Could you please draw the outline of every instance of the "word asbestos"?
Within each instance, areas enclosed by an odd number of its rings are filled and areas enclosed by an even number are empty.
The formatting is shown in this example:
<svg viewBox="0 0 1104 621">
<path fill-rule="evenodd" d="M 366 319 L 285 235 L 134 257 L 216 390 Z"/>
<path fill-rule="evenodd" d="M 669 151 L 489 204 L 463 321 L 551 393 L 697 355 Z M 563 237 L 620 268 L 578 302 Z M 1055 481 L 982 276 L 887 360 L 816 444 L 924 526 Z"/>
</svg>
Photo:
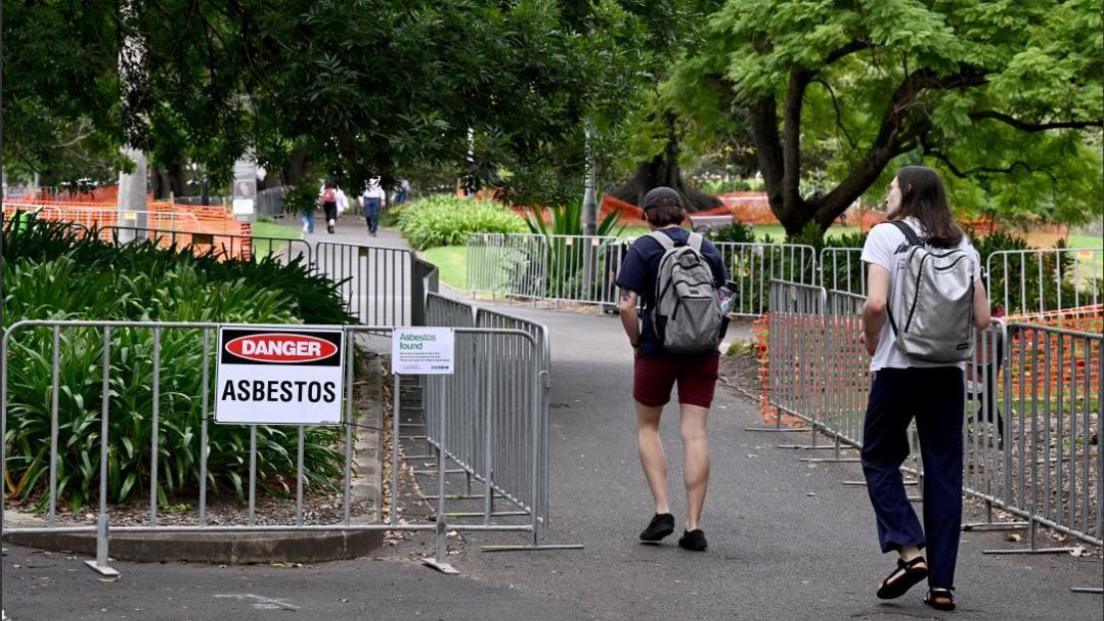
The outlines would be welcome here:
<svg viewBox="0 0 1104 621">
<path fill-rule="evenodd" d="M 236 381 L 227 379 L 221 393 L 221 401 L 262 402 L 333 403 L 337 397 L 337 384 L 331 381 L 253 380 L 242 379 Z"/>
<path fill-rule="evenodd" d="M 437 336 L 433 334 L 419 334 L 403 333 L 399 338 L 399 349 L 405 351 L 415 351 L 424 350 L 425 342 L 433 342 L 437 341 Z"/>
</svg>

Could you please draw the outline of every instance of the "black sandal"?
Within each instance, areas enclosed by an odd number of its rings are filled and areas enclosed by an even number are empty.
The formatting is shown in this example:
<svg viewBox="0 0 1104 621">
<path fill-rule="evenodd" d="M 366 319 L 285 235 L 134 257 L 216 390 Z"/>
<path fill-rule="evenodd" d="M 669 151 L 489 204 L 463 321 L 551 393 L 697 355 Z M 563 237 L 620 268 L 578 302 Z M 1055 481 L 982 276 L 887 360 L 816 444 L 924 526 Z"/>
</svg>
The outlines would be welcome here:
<svg viewBox="0 0 1104 621">
<path fill-rule="evenodd" d="M 919 556 L 907 562 L 902 559 L 898 559 L 897 567 L 882 583 L 876 594 L 879 599 L 894 599 L 902 596 L 915 585 L 927 577 L 928 571 L 924 557 Z M 917 566 L 924 563 L 923 567 Z"/>
<path fill-rule="evenodd" d="M 955 610 L 955 605 L 953 595 L 953 588 L 930 588 L 924 599 L 924 603 L 935 609 L 943 611 L 951 611 Z"/>
</svg>

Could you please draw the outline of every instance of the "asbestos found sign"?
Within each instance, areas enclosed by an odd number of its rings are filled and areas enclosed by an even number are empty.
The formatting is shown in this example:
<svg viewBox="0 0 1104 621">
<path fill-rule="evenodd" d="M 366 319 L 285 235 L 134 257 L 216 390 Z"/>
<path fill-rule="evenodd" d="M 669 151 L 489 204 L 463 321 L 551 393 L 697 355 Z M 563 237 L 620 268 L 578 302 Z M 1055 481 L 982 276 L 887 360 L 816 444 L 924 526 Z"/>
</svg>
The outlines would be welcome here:
<svg viewBox="0 0 1104 621">
<path fill-rule="evenodd" d="M 219 351 L 217 360 L 215 420 L 219 423 L 250 424 L 340 424 L 343 387 L 344 342 L 342 330 L 308 329 L 258 329 L 223 327 L 219 333 Z"/>
<path fill-rule="evenodd" d="M 395 328 L 392 339 L 392 363 L 393 373 L 403 375 L 430 375 L 453 374 L 455 345 L 453 329 L 447 328 L 420 328 Z"/>
</svg>

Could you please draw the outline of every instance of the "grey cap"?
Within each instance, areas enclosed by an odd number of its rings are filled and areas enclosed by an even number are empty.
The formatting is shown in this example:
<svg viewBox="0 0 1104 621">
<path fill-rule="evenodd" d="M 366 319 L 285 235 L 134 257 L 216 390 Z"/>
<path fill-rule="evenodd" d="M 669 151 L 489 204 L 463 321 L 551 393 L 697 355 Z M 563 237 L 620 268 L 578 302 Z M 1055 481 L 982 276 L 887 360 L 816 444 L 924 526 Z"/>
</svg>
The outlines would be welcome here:
<svg viewBox="0 0 1104 621">
<path fill-rule="evenodd" d="M 681 196 L 676 190 L 666 186 L 658 186 L 646 193 L 643 200 L 642 209 L 646 210 L 655 207 L 658 202 L 662 199 L 672 199 L 678 206 L 683 207 Z"/>
</svg>

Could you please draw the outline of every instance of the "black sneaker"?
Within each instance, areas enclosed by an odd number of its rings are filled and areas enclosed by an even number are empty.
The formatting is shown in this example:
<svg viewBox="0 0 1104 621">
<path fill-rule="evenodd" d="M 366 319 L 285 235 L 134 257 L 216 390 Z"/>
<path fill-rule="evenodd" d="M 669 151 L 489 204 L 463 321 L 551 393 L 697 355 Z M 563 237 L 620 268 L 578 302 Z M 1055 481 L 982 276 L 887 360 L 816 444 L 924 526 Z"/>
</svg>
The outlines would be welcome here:
<svg viewBox="0 0 1104 621">
<path fill-rule="evenodd" d="M 639 540 L 643 543 L 657 543 L 665 537 L 671 534 L 674 530 L 674 516 L 668 512 L 663 514 L 656 514 L 652 519 L 646 529 L 640 533 Z"/>
<path fill-rule="evenodd" d="M 707 548 L 707 542 L 703 530 L 699 529 L 691 531 L 684 531 L 684 535 L 678 539 L 678 543 L 679 547 L 693 551 L 705 551 Z"/>
</svg>

